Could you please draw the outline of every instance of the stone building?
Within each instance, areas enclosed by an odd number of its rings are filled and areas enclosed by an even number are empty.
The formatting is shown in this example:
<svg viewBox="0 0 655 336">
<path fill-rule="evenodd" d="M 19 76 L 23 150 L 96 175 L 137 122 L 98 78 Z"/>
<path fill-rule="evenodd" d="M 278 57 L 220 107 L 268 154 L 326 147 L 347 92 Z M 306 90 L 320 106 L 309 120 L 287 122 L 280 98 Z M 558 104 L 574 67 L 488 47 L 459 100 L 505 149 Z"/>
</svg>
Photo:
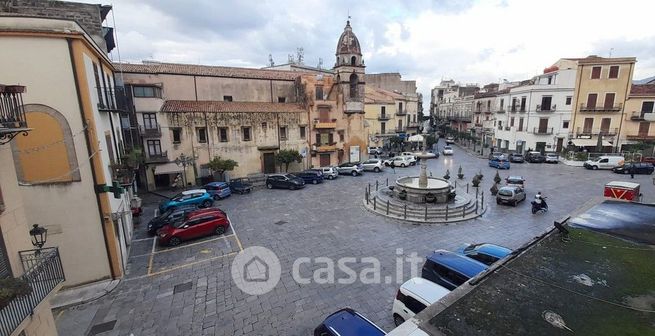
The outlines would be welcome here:
<svg viewBox="0 0 655 336">
<path fill-rule="evenodd" d="M 394 124 L 400 131 L 400 136 L 407 137 L 417 134 L 423 117 L 422 96 L 417 90 L 416 84 L 416 80 L 402 80 L 400 73 L 380 73 L 378 74 L 366 74 L 366 85 L 376 88 L 392 92 L 400 95 L 401 97 L 397 99 L 398 103 L 397 114 L 397 119 Z"/>
</svg>

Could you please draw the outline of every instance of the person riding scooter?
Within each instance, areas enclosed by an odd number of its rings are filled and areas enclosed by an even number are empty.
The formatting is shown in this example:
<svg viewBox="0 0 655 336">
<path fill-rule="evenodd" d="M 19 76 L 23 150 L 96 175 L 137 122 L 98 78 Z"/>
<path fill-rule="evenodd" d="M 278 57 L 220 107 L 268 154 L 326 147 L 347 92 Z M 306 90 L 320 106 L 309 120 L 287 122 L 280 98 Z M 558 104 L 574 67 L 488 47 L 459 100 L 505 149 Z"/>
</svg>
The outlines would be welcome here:
<svg viewBox="0 0 655 336">
<path fill-rule="evenodd" d="M 535 195 L 535 199 L 532 202 L 532 212 L 533 214 L 537 212 L 538 211 L 543 210 L 544 212 L 548 210 L 548 207 L 545 200 L 546 197 L 541 195 L 541 192 L 539 192 Z"/>
</svg>

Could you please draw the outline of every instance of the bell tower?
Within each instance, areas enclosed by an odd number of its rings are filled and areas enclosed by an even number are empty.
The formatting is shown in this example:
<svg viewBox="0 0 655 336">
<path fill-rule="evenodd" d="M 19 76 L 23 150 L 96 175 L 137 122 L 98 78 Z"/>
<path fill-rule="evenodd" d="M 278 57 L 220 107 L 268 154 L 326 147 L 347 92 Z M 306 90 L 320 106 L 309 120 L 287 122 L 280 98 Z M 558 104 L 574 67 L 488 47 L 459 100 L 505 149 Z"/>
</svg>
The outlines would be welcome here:
<svg viewBox="0 0 655 336">
<path fill-rule="evenodd" d="M 336 62 L 334 68 L 338 85 L 343 97 L 344 108 L 344 112 L 348 114 L 355 113 L 364 113 L 364 104 L 365 84 L 364 80 L 365 68 L 359 41 L 353 32 L 348 20 L 345 28 L 338 41 L 336 52 Z"/>
</svg>

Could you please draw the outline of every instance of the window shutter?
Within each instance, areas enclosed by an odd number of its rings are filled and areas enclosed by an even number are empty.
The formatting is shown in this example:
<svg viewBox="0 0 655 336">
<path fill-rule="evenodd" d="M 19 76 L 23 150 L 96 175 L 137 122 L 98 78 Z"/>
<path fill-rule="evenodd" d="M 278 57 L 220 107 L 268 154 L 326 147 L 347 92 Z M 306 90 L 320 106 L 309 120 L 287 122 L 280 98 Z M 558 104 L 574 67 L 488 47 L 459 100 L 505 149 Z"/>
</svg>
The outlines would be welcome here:
<svg viewBox="0 0 655 336">
<path fill-rule="evenodd" d="M 7 278 L 12 276 L 11 268 L 9 263 L 5 246 L 2 237 L 0 237 L 0 279 Z"/>
</svg>

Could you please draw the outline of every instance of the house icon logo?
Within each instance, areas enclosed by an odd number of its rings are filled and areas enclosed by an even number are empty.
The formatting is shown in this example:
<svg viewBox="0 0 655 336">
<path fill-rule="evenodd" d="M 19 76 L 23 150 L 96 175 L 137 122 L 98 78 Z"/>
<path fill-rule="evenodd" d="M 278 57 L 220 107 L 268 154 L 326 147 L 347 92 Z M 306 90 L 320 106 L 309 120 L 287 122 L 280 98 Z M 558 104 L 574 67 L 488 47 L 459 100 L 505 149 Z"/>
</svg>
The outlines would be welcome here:
<svg viewBox="0 0 655 336">
<path fill-rule="evenodd" d="M 264 247 L 258 246 L 253 246 L 245 249 L 237 254 L 231 265 L 231 272 L 232 278 L 238 288 L 247 294 L 254 295 L 261 295 L 269 292 L 276 286 L 280 279 L 281 273 L 281 268 L 279 260 L 274 252 Z"/>
</svg>

